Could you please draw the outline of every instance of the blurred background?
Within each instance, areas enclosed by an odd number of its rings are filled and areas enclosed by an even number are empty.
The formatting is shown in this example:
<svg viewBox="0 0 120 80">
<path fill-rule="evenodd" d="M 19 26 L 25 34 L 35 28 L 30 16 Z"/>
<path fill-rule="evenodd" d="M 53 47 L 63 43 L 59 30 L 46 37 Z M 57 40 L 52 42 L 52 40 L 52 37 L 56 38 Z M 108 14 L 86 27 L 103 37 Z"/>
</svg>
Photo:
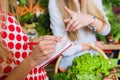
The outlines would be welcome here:
<svg viewBox="0 0 120 80">
<path fill-rule="evenodd" d="M 50 23 L 48 9 L 48 1 L 50 0 L 18 0 L 17 2 L 18 6 L 17 7 L 17 11 L 16 15 L 18 16 L 18 19 L 24 31 L 25 32 L 26 32 L 30 39 L 31 40 L 35 38 L 39 37 L 43 35 L 47 35 L 52 34 L 50 28 Z M 106 13 L 106 15 L 111 25 L 111 30 L 110 34 L 106 36 L 102 36 L 96 33 L 98 40 L 100 40 L 107 44 L 117 44 L 115 43 L 119 44 L 120 42 L 120 0 L 103 0 L 103 6 Z M 53 73 L 54 69 L 54 61 L 46 67 L 46 69 L 48 72 L 48 73 L 50 77 Z M 119 59 L 120 59 L 119 53 L 120 54 L 119 50 L 115 50 L 113 51 L 113 50 L 109 52 L 113 54 L 115 54 L 111 56 Z"/>
<path fill-rule="evenodd" d="M 51 34 L 50 25 L 48 9 L 48 1 L 50 0 L 18 0 L 17 3 L 18 3 L 17 12 L 16 14 L 18 15 L 18 19 L 26 33 L 30 36 L 30 38 L 38 37 L 46 34 Z M 96 33 L 97 36 L 99 40 L 101 40 L 105 42 L 106 43 L 111 43 L 109 42 L 115 43 L 119 43 L 120 37 L 120 24 L 119 26 L 120 20 L 120 0 L 103 0 L 103 4 L 104 8 L 105 11 L 109 21 L 111 25 L 111 33 L 109 35 L 105 36 L 101 36 Z"/>
</svg>

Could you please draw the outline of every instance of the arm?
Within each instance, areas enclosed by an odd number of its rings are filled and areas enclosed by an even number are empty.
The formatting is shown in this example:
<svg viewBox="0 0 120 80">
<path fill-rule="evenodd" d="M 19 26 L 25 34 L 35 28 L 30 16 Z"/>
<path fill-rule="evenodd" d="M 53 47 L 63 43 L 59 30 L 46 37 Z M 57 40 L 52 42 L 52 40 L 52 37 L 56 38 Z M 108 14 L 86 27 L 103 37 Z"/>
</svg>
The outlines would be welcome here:
<svg viewBox="0 0 120 80">
<path fill-rule="evenodd" d="M 31 59 L 27 57 L 24 61 L 23 59 L 23 63 L 22 61 L 21 64 L 12 71 L 5 80 L 24 80 L 24 79 L 27 75 L 32 69 L 35 65 L 32 64 L 32 60 Z"/>
<path fill-rule="evenodd" d="M 70 10 L 72 9 L 70 9 L 66 7 L 65 6 L 65 11 L 67 11 L 67 13 L 73 18 L 71 19 L 72 18 L 68 19 L 70 18 L 64 19 L 64 21 L 67 25 L 66 28 L 67 26 L 66 30 L 69 31 L 75 31 L 83 27 L 85 27 L 89 25 L 90 25 L 92 29 L 93 27 L 96 31 L 102 35 L 107 35 L 110 31 L 110 26 L 107 19 L 104 14 L 103 10 L 101 6 L 103 5 L 99 2 L 99 5 L 98 6 L 93 5 L 93 6 L 91 6 L 91 11 L 92 9 L 92 7 L 95 7 L 97 11 L 97 6 L 98 8 L 99 9 L 101 9 L 99 10 L 103 12 L 103 16 L 105 17 L 107 23 L 108 24 L 104 25 L 103 21 L 99 20 L 101 19 L 95 18 L 94 19 L 94 15 L 86 14 L 79 12 L 80 13 Z M 91 5 L 93 4 L 92 0 L 91 1 Z M 97 2 L 98 4 L 98 1 Z"/>
<path fill-rule="evenodd" d="M 55 50 L 55 46 L 58 41 L 60 41 L 60 38 L 59 37 L 51 36 L 43 36 L 45 37 L 41 37 L 39 40 L 39 44 L 37 45 L 36 46 L 32 51 L 32 53 L 19 64 L 8 76 L 5 80 L 24 80 L 24 79 L 27 75 L 32 69 L 33 68 L 37 65 L 41 63 L 43 61 L 49 58 L 52 52 L 53 54 Z"/>
<path fill-rule="evenodd" d="M 52 30 L 54 36 L 55 35 L 59 36 L 63 38 L 64 38 L 64 40 L 68 41 L 74 45 L 70 48 L 70 49 L 65 52 L 67 53 L 63 55 L 71 55 L 79 51 L 82 51 L 82 44 L 78 42 L 72 42 L 68 39 L 67 34 L 65 30 L 65 26 L 60 14 L 60 13 L 57 7 L 56 0 L 49 0 L 49 8 L 48 6 L 49 10 L 50 18 L 51 23 L 50 26 Z"/>
<path fill-rule="evenodd" d="M 49 0 L 48 8 L 50 16 L 50 23 L 51 21 L 50 27 L 52 30 L 53 35 L 59 35 L 61 37 L 66 36 L 65 26 L 61 17 L 61 15 L 57 7 L 56 0 Z"/>
</svg>

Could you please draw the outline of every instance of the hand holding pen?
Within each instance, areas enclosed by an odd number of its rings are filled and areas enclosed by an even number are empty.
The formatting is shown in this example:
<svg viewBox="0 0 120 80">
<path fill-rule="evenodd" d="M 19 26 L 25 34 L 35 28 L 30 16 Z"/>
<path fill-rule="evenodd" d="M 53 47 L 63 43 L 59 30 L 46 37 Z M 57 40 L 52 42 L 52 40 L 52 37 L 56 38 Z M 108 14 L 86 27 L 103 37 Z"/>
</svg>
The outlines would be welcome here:
<svg viewBox="0 0 120 80">
<path fill-rule="evenodd" d="M 45 40 L 54 40 L 56 42 L 60 41 L 61 40 L 60 37 L 55 37 L 55 39 L 53 37 L 54 36 L 51 36 L 47 37 L 49 36 L 42 36 L 42 37 L 34 41 L 25 42 L 25 44 L 33 46 L 31 45 L 37 45 L 40 41 Z M 51 37 L 52 38 L 48 38 L 50 37 Z"/>
<path fill-rule="evenodd" d="M 60 37 L 52 36 L 44 36 L 40 38 L 39 38 L 37 42 L 27 42 L 28 45 L 35 45 L 32 51 L 32 55 L 31 53 L 30 56 L 31 60 L 35 63 L 33 64 L 37 63 L 36 64 L 40 63 L 40 62 L 45 60 L 49 58 L 51 54 L 55 52 L 55 47 L 57 42 L 61 41 L 61 38 Z"/>
</svg>

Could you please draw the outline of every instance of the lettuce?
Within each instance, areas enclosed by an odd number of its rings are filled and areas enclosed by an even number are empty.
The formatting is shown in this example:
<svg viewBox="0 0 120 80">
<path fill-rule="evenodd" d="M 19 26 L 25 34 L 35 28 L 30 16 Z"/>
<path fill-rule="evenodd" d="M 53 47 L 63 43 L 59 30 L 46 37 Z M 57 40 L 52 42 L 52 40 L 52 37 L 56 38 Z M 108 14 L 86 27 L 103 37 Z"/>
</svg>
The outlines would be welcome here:
<svg viewBox="0 0 120 80">
<path fill-rule="evenodd" d="M 109 63 L 109 60 L 106 60 L 103 56 L 99 55 L 97 55 L 91 56 L 90 53 L 87 53 L 79 57 L 76 57 L 73 62 L 73 65 L 69 67 L 66 73 L 60 73 L 62 75 L 60 76 L 57 76 L 56 79 L 53 78 L 52 80 L 57 80 L 61 77 L 61 80 L 65 80 L 64 77 L 66 78 L 67 76 L 67 80 L 101 80 L 106 76 L 109 75 L 110 70 L 113 68 L 113 65 Z M 59 74 L 59 73 L 55 74 L 54 77 Z"/>
</svg>

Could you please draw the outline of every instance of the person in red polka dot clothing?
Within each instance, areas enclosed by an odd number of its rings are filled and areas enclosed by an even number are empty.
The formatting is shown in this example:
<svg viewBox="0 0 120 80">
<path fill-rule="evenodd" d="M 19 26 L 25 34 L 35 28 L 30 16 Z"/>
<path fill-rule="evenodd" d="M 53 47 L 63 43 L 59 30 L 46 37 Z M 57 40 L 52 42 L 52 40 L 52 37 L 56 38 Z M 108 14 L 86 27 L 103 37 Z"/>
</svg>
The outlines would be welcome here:
<svg viewBox="0 0 120 80">
<path fill-rule="evenodd" d="M 55 51 L 55 46 L 57 42 L 61 41 L 61 38 L 56 36 L 49 36 L 51 35 L 42 36 L 42 37 L 38 39 L 38 45 L 34 46 L 26 44 L 26 42 L 28 42 L 29 41 L 27 36 L 22 30 L 19 24 L 13 16 L 9 13 L 8 8 L 8 0 L 0 0 L 0 80 L 48 80 L 48 78 L 47 74 L 44 69 L 45 68 L 41 68 L 39 65 L 41 62 L 49 58 L 51 54 Z M 9 0 L 9 2 L 13 3 L 13 0 Z"/>
</svg>

